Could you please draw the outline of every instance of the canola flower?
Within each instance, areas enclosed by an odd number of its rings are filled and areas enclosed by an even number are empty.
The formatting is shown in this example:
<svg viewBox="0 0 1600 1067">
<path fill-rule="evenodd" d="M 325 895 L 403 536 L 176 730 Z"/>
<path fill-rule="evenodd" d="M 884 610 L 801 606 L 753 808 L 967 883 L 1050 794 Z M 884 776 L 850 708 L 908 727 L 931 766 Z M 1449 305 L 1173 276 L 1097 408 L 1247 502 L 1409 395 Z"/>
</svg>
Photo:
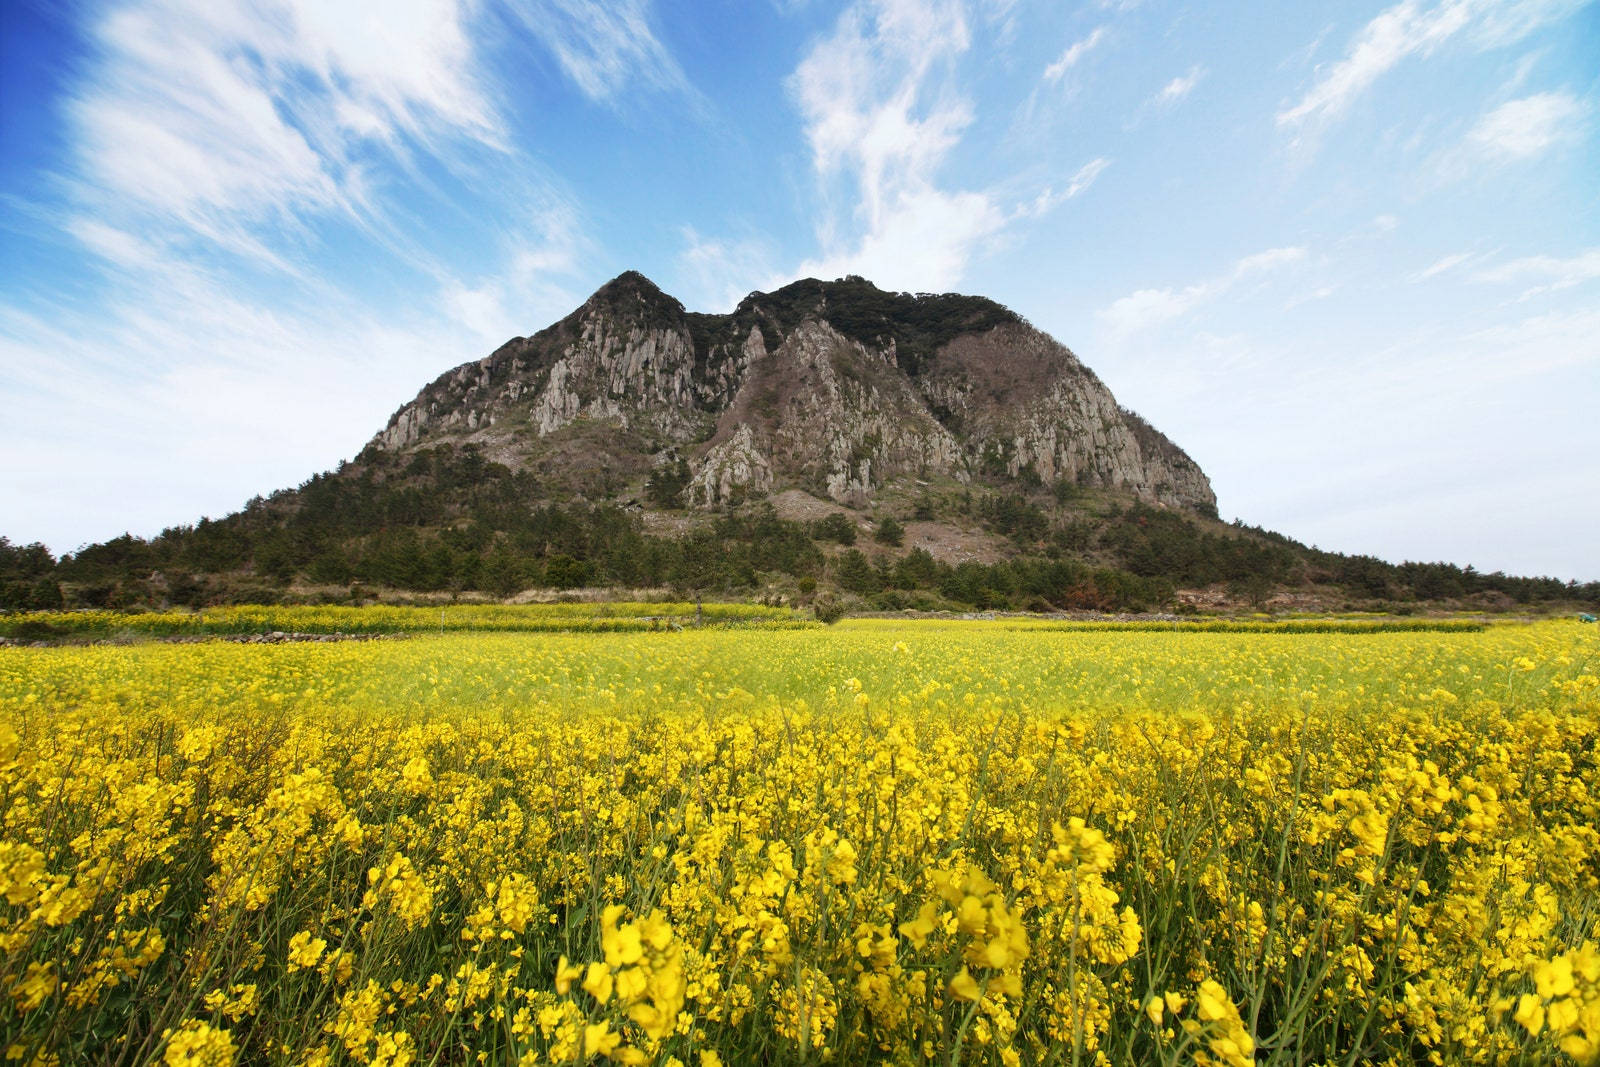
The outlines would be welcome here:
<svg viewBox="0 0 1600 1067">
<path fill-rule="evenodd" d="M 0 656 L 0 1021 L 5 1062 L 235 1064 L 919 1062 L 936 1063 L 1593 1063 L 1600 1059 L 1600 775 L 1600 654 L 1582 627 L 1554 623 L 1469 633 L 1257 634 L 1061 631 L 1024 627 L 853 622 L 832 630 L 424 637 L 393 643 L 291 646 L 189 645 L 6 650 Z"/>
</svg>

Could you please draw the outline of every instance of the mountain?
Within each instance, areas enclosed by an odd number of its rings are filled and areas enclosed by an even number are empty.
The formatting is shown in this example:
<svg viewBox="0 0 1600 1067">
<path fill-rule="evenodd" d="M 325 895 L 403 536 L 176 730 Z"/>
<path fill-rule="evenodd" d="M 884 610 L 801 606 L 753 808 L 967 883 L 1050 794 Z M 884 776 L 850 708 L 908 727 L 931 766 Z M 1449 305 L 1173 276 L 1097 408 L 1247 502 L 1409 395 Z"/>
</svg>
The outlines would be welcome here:
<svg viewBox="0 0 1600 1067">
<path fill-rule="evenodd" d="M 1402 563 L 1318 551 L 1269 531 L 1219 521 L 1209 479 L 1177 445 L 1125 408 L 1071 351 L 996 302 L 971 295 L 886 293 L 863 279 L 807 280 L 747 297 L 728 315 L 693 314 L 637 272 L 624 272 L 556 324 L 443 374 L 397 411 L 354 459 L 222 518 L 173 527 L 151 540 L 127 535 L 56 559 L 41 545 L 17 546 L 0 536 L 0 608 L 123 607 L 298 600 L 346 602 L 421 592 L 509 597 L 532 588 L 608 587 L 807 601 L 829 593 L 874 608 L 1201 609 L 1279 604 L 1297 609 L 1382 608 L 1417 600 L 1479 608 L 1554 602 L 1600 603 L 1600 586 L 1482 574 L 1443 563 Z"/>
<path fill-rule="evenodd" d="M 682 459 L 689 465 L 685 502 L 709 508 L 792 487 L 848 507 L 865 507 L 883 488 L 937 478 L 966 484 L 979 475 L 1122 490 L 1155 504 L 1215 515 L 1216 499 L 1205 474 L 1183 451 L 1137 416 L 1119 407 L 1109 390 L 1071 351 L 1000 305 L 975 296 L 886 293 L 861 278 L 797 282 L 771 293 L 752 293 L 729 315 L 691 314 L 642 275 L 628 271 L 605 285 L 572 314 L 534 336 L 514 338 L 486 358 L 449 370 L 393 415 L 368 449 L 398 455 L 446 443 L 479 446 L 486 456 L 515 470 L 532 470 L 575 492 L 606 498 L 625 481 Z"/>
</svg>

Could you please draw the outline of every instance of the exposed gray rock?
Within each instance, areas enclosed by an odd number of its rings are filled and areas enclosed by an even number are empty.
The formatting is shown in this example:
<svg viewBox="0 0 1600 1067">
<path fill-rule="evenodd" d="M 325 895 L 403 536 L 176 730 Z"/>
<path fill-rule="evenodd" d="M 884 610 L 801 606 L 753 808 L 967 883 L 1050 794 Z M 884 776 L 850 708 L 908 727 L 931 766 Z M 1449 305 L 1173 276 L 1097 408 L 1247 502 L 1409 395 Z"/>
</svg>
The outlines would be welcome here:
<svg viewBox="0 0 1600 1067">
<path fill-rule="evenodd" d="M 393 453 L 444 441 L 477 442 L 502 463 L 532 463 L 585 426 L 610 427 L 614 449 L 634 449 L 628 468 L 649 471 L 652 456 L 672 451 L 689 459 L 693 473 L 687 496 L 703 507 L 794 486 L 857 507 L 895 480 L 1036 474 L 1047 483 L 1062 481 L 1121 489 L 1160 504 L 1214 512 L 1216 499 L 1203 472 L 1181 449 L 1118 403 L 1103 383 L 1064 346 L 991 303 L 984 328 L 953 327 L 933 351 L 910 351 L 897 336 L 927 338 L 927 321 L 942 322 L 940 301 L 973 301 L 957 297 L 901 297 L 865 290 L 918 312 L 914 329 L 886 320 L 880 330 L 860 306 L 850 306 L 866 282 L 797 283 L 776 294 L 753 294 L 730 316 L 693 316 L 641 276 L 629 273 L 606 285 L 570 316 L 531 338 L 515 338 L 489 357 L 444 374 L 394 415 L 368 447 Z M 602 465 L 624 457 L 568 447 Z M 810 310 L 796 316 L 797 294 L 816 294 Z"/>
<path fill-rule="evenodd" d="M 697 505 L 710 507 L 733 499 L 737 490 L 749 495 L 765 493 L 773 487 L 772 465 L 756 446 L 749 426 L 741 423 L 729 439 L 712 447 L 707 453 L 686 490 L 689 500 Z"/>
</svg>

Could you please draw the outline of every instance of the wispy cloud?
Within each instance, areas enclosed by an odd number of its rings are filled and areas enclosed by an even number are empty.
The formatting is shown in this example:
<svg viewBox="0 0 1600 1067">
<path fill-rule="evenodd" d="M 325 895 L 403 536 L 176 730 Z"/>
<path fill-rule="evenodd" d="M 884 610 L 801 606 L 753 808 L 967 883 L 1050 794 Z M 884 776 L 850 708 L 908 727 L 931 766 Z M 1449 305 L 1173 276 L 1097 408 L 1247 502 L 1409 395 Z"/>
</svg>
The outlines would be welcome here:
<svg viewBox="0 0 1600 1067">
<path fill-rule="evenodd" d="M 14 411 L 13 439 L 0 448 L 0 497 L 31 500 L 41 488 L 27 471 L 74 472 L 78 493 L 33 517 L 58 550 L 85 536 L 102 537 L 231 509 L 254 488 L 291 484 L 353 452 L 389 411 L 444 365 L 472 358 L 572 306 L 566 285 L 587 247 L 579 212 L 508 139 L 494 80 L 480 50 L 482 8 L 465 0 L 402 0 L 379 7 L 298 0 L 138 0 L 84 11 L 91 52 L 65 89 L 64 193 L 31 206 L 55 239 L 86 252 L 83 285 L 96 294 L 89 306 L 71 291 L 16 291 L 0 300 L 0 394 Z M 107 471 L 139 492 L 106 494 L 82 490 L 89 470 Z M 468 218 L 454 199 L 470 183 L 478 216 Z"/>
<path fill-rule="evenodd" d="M 408 164 L 415 153 L 437 153 L 445 144 L 470 142 L 499 151 L 502 124 L 481 85 L 461 6 L 451 0 L 419 0 L 371 9 L 310 2 L 189 4 L 176 0 L 154 0 L 109 7 L 90 26 L 100 58 L 70 93 L 68 107 L 73 132 L 74 184 L 79 210 L 110 226 L 143 234 L 152 249 L 195 241 L 273 269 L 294 274 L 308 221 L 332 217 L 370 227 L 380 226 L 369 170 L 375 156 Z"/>
<path fill-rule="evenodd" d="M 1585 111 L 1578 99 L 1566 92 L 1545 92 L 1505 102 L 1484 115 L 1465 137 L 1468 147 L 1479 156 L 1510 161 L 1533 158 L 1561 141 L 1576 139 Z"/>
<path fill-rule="evenodd" d="M 1084 164 L 1070 177 L 1065 187 L 1059 190 L 1048 186 L 1030 203 L 1018 209 L 1018 213 L 1034 217 L 1043 216 L 1064 202 L 1084 193 L 1111 163 L 1109 159 L 1101 157 Z"/>
<path fill-rule="evenodd" d="M 1278 112 L 1278 125 L 1291 126 L 1316 118 L 1332 119 L 1341 114 L 1352 101 L 1408 55 L 1428 52 L 1464 28 L 1471 20 L 1473 4 L 1459 0 L 1448 0 L 1428 9 L 1414 0 L 1407 0 L 1380 13 L 1357 35 L 1344 58 L 1321 72 L 1316 82 L 1297 103 Z"/>
<path fill-rule="evenodd" d="M 1543 293 L 1563 290 L 1600 279 L 1600 248 L 1591 248 L 1570 257 L 1539 255 L 1520 258 L 1474 273 L 1473 280 L 1486 283 L 1537 283 L 1520 294 L 1523 300 Z"/>
<path fill-rule="evenodd" d="M 1473 6 L 1476 19 L 1471 34 L 1475 44 L 1485 48 L 1500 47 L 1516 43 L 1542 27 L 1562 21 L 1591 4 L 1594 0 L 1479 0 Z"/>
<path fill-rule="evenodd" d="M 329 240 L 365 243 L 375 254 L 401 258 L 407 270 L 445 294 L 445 304 L 481 323 L 489 292 L 461 282 L 436 252 L 415 214 L 418 204 L 445 200 L 441 183 L 466 180 L 486 203 L 504 193 L 501 222 L 479 227 L 490 240 L 497 231 L 525 242 L 494 261 L 508 272 L 498 287 L 508 294 L 538 285 L 533 275 L 572 269 L 571 249 L 580 240 L 573 206 L 537 177 L 538 169 L 507 142 L 485 63 L 475 44 L 477 5 L 464 0 L 400 0 L 381 9 L 306 0 L 228 0 L 207 4 L 181 0 L 133 0 L 94 13 L 87 29 L 98 52 L 68 93 L 72 140 L 71 196 L 58 223 L 128 288 L 203 277 L 236 292 L 250 291 L 261 269 L 286 276 L 320 301 L 335 300 L 351 279 L 319 267 Z"/>
<path fill-rule="evenodd" d="M 853 5 L 840 16 L 831 33 L 812 47 L 788 82 L 800 110 L 818 178 L 836 189 L 840 182 L 853 205 L 848 218 L 828 217 L 820 231 L 824 253 L 799 265 L 798 274 L 828 277 L 857 272 L 908 289 L 940 289 L 957 283 L 977 245 L 1001 229 L 1007 218 L 987 192 L 944 190 L 933 178 L 973 117 L 971 102 L 960 93 L 952 73 L 953 61 L 970 47 L 970 33 L 961 4 L 947 0 L 886 0 Z"/>
<path fill-rule="evenodd" d="M 1088 189 L 1096 179 L 1110 164 L 1110 160 L 1103 158 L 1097 158 L 1082 166 L 1072 177 L 1062 195 L 1069 199 L 1078 195 Z"/>
<path fill-rule="evenodd" d="M 1043 76 L 1044 81 L 1051 83 L 1057 82 L 1089 52 L 1102 42 L 1107 34 L 1107 27 L 1101 26 L 1093 30 L 1088 36 L 1069 45 L 1056 60 L 1045 69 Z"/>
<path fill-rule="evenodd" d="M 1164 108 L 1172 106 L 1188 96 L 1205 76 L 1207 72 L 1203 67 L 1196 65 L 1187 74 L 1171 79 L 1149 102 L 1149 107 Z"/>
<path fill-rule="evenodd" d="M 1457 253 L 1441 257 L 1425 268 L 1408 275 L 1408 280 L 1412 282 L 1421 282 L 1452 271 L 1475 257 L 1472 253 Z"/>
<path fill-rule="evenodd" d="M 1404 0 L 1380 13 L 1363 27 L 1339 61 L 1319 67 L 1315 81 L 1294 104 L 1283 107 L 1275 116 L 1280 127 L 1296 128 L 1337 119 L 1380 78 L 1410 56 L 1428 56 L 1451 39 L 1464 38 L 1478 48 L 1494 48 L 1514 43 L 1540 27 L 1564 19 L 1585 5 L 1586 0 L 1445 0 L 1428 6 L 1418 0 Z"/>
<path fill-rule="evenodd" d="M 1226 273 L 1184 288 L 1142 289 L 1119 299 L 1097 313 L 1098 320 L 1113 337 L 1126 337 L 1188 314 L 1225 293 L 1250 276 L 1270 273 L 1303 261 L 1308 251 L 1299 245 L 1270 249 L 1242 258 Z"/>
<path fill-rule="evenodd" d="M 613 102 L 624 88 L 635 82 L 657 90 L 685 90 L 689 86 L 682 70 L 661 41 L 652 24 L 652 0 L 612 0 L 606 3 L 594 3 L 589 0 L 539 0 L 531 5 L 516 7 L 524 25 L 551 50 L 567 75 L 591 99 Z"/>
<path fill-rule="evenodd" d="M 681 281 L 687 284 L 681 295 L 689 306 L 697 310 L 728 313 L 756 285 L 773 276 L 773 257 L 770 248 L 759 238 L 752 236 L 733 239 L 720 239 L 703 236 L 692 227 L 684 227 L 681 232 L 684 246 L 676 261 Z"/>
<path fill-rule="evenodd" d="M 30 502 L 29 514 L 12 516 L 28 539 L 43 539 L 58 552 L 129 530 L 148 535 L 177 522 L 234 511 L 250 494 L 291 485 L 354 454 L 391 411 L 445 366 L 480 357 L 512 335 L 529 332 L 571 307 L 578 298 L 556 281 L 582 244 L 547 221 L 484 253 L 482 270 L 409 291 L 406 307 L 378 307 L 333 286 L 320 286 L 313 298 L 245 292 L 235 277 L 159 255 L 144 243 L 114 228 L 84 225 L 81 240 L 114 259 L 110 295 L 92 318 L 69 308 L 30 314 L 0 302 L 0 395 L 7 399 L 8 432 L 0 443 L 0 498 Z"/>
</svg>

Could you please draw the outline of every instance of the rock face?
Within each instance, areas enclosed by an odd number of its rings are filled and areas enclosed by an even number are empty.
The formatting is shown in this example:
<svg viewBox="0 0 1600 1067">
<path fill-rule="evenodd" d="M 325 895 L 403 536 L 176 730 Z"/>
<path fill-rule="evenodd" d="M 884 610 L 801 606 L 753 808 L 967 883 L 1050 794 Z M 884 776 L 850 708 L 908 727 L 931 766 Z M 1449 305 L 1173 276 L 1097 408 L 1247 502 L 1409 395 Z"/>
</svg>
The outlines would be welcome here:
<svg viewBox="0 0 1600 1067">
<path fill-rule="evenodd" d="M 399 453 L 445 442 L 478 444 L 494 460 L 586 486 L 585 464 L 636 476 L 670 456 L 689 460 L 688 502 L 704 507 L 795 488 L 857 506 L 885 485 L 903 480 L 1029 477 L 1120 489 L 1159 504 L 1213 513 L 1216 501 L 1207 477 L 1180 448 L 1114 400 L 1106 386 L 1065 347 L 995 303 L 972 296 L 889 294 L 858 278 L 798 282 L 770 294 L 752 293 L 728 316 L 692 314 L 638 273 L 627 272 L 603 287 L 570 316 L 531 337 L 513 339 L 486 358 L 442 375 L 393 416 L 368 448 Z"/>
</svg>

